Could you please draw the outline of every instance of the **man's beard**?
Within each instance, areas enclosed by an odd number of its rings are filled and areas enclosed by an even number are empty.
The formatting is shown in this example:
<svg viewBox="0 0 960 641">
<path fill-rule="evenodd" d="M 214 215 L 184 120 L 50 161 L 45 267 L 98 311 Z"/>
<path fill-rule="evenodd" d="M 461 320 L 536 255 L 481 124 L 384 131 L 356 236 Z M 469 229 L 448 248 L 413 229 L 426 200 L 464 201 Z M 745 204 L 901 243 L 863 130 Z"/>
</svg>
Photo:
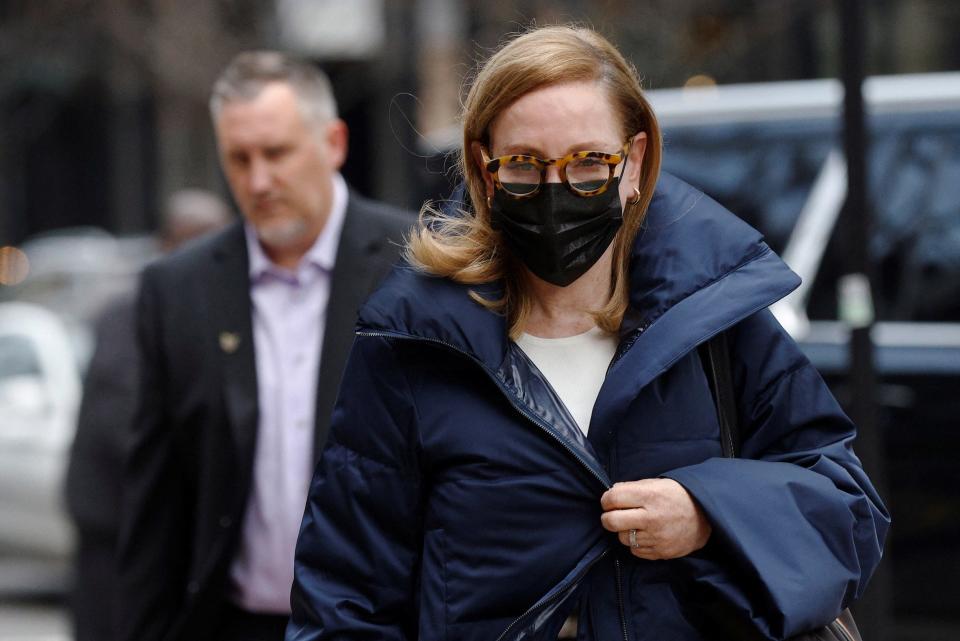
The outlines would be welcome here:
<svg viewBox="0 0 960 641">
<path fill-rule="evenodd" d="M 267 248 L 281 251 L 297 246 L 302 243 L 307 231 L 307 222 L 301 219 L 272 221 L 259 226 L 255 226 L 256 234 L 261 243 Z"/>
</svg>

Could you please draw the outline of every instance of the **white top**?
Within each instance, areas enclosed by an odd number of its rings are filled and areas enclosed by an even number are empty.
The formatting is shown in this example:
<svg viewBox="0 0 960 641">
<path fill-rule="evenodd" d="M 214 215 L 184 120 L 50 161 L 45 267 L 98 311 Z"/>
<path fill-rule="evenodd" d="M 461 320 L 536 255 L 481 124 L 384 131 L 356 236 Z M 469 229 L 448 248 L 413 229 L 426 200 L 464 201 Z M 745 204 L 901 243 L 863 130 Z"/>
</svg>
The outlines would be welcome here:
<svg viewBox="0 0 960 641">
<path fill-rule="evenodd" d="M 587 434 L 594 405 L 605 378 L 607 369 L 617 349 L 617 337 L 595 327 L 582 334 L 559 338 L 541 338 L 524 333 L 515 341 L 542 373 L 561 399 L 583 432 Z"/>
<path fill-rule="evenodd" d="M 253 229 L 248 224 L 247 239 L 259 415 L 250 494 L 243 520 L 238 553 L 231 563 L 232 601 L 247 611 L 282 614 L 290 613 L 289 597 L 293 579 L 294 551 L 314 466 L 315 407 L 320 355 L 333 268 L 347 207 L 348 193 L 346 182 L 334 174 L 331 212 L 320 234 L 293 272 L 273 264 L 261 247 Z"/>
</svg>

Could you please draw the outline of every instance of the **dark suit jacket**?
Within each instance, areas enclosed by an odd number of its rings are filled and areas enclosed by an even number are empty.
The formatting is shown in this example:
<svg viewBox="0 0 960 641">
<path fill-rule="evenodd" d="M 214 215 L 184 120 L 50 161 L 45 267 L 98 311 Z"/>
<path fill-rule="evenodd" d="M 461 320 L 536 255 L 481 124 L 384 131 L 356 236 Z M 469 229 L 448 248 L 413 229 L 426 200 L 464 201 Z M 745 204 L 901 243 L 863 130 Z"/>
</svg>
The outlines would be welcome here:
<svg viewBox="0 0 960 641">
<path fill-rule="evenodd" d="M 119 607 L 119 638 L 128 641 L 186 640 L 211 638 L 228 586 L 228 570 L 236 549 L 251 482 L 258 415 L 257 389 L 247 251 L 241 222 L 148 266 L 142 277 L 138 308 L 138 336 L 142 361 L 141 397 L 126 463 L 119 561 L 121 592 Z M 315 453 L 321 452 L 347 353 L 351 344 L 357 308 L 395 261 L 403 232 L 414 222 L 413 216 L 364 199 L 351 192 L 331 283 L 316 400 Z"/>
</svg>

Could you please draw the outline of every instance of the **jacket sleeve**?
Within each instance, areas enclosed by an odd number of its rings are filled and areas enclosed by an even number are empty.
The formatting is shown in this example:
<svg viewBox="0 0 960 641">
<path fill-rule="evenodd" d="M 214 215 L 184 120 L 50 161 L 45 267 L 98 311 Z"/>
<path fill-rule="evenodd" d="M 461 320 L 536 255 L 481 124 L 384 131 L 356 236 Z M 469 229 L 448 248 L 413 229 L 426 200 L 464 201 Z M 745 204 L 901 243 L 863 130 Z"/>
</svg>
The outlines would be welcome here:
<svg viewBox="0 0 960 641">
<path fill-rule="evenodd" d="M 412 394 L 393 345 L 385 338 L 362 336 L 355 341 L 347 364 L 333 416 L 329 438 L 313 478 L 296 549 L 294 582 L 291 599 L 292 616 L 286 635 L 287 641 L 318 641 L 322 639 L 400 640 L 417 638 L 416 589 L 421 543 L 421 488 L 418 457 L 420 447 Z"/>
<path fill-rule="evenodd" d="M 148 267 L 142 278 L 137 306 L 137 337 L 141 368 L 139 401 L 128 442 L 123 472 L 122 502 L 118 546 L 118 577 L 117 638 L 126 641 L 156 641 L 165 637 L 175 620 L 185 597 L 185 562 L 189 559 L 187 517 L 189 510 L 185 503 L 184 475 L 175 458 L 175 433 L 168 420 L 167 373 L 162 344 L 162 289 L 152 268 Z"/>
<path fill-rule="evenodd" d="M 136 409 L 139 375 L 134 325 L 134 299 L 124 296 L 113 302 L 106 308 L 96 324 L 95 348 L 84 378 L 83 392 L 65 480 L 66 505 L 81 539 L 113 546 L 117 536 L 120 516 L 119 503 L 124 442 Z"/>
<path fill-rule="evenodd" d="M 812 365 L 766 309 L 740 323 L 730 331 L 731 357 L 741 425 L 742 451 L 739 459 L 714 458 L 664 474 L 682 484 L 700 504 L 714 528 L 709 546 L 686 560 L 694 570 L 695 580 L 719 595 L 770 639 L 781 639 L 824 625 L 861 594 L 879 562 L 890 519 L 888 513 L 851 447 L 856 431 Z"/>
</svg>

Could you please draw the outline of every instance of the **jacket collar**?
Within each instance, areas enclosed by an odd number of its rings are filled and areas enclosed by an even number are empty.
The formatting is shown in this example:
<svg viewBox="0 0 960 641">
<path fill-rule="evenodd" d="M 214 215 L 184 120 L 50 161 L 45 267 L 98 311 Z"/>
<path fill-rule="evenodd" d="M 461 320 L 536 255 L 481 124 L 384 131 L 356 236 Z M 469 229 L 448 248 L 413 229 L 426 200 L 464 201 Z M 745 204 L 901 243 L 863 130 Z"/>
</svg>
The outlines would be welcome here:
<svg viewBox="0 0 960 641">
<path fill-rule="evenodd" d="M 756 231 L 681 180 L 665 174 L 661 178 L 632 254 L 630 308 L 621 329 L 621 357 L 612 364 L 594 408 L 589 442 L 557 396 L 519 347 L 508 341 L 506 319 L 488 311 L 469 297 L 470 289 L 487 298 L 497 298 L 502 290 L 498 284 L 470 287 L 418 273 L 408 266 L 399 266 L 360 310 L 358 331 L 431 341 L 458 351 L 482 365 L 517 407 L 566 446 L 606 488 L 612 484 L 591 443 L 605 440 L 641 389 L 703 341 L 786 295 L 799 284 L 799 278 L 772 252 Z M 594 425 L 607 426 L 606 430 L 593 430 Z"/>
<path fill-rule="evenodd" d="M 211 306 L 210 344 L 217 346 L 223 374 L 223 396 L 235 447 L 234 453 L 237 458 L 238 486 L 243 488 L 248 486 L 250 479 L 248 471 L 252 469 L 258 413 L 257 381 L 250 295 L 249 260 L 243 222 L 238 220 L 216 235 L 196 241 L 209 244 L 211 258 L 208 289 L 212 300 L 217 302 Z"/>
<path fill-rule="evenodd" d="M 477 286 L 464 286 L 445 279 L 422 274 L 407 265 L 398 265 L 360 310 L 357 329 L 362 332 L 382 332 L 423 339 L 444 344 L 466 354 L 492 370 L 497 370 L 505 357 L 508 347 L 506 318 L 490 312 L 470 298 L 469 292 L 473 291 L 485 298 L 495 299 L 502 290 L 500 284 L 494 283 Z"/>
</svg>

